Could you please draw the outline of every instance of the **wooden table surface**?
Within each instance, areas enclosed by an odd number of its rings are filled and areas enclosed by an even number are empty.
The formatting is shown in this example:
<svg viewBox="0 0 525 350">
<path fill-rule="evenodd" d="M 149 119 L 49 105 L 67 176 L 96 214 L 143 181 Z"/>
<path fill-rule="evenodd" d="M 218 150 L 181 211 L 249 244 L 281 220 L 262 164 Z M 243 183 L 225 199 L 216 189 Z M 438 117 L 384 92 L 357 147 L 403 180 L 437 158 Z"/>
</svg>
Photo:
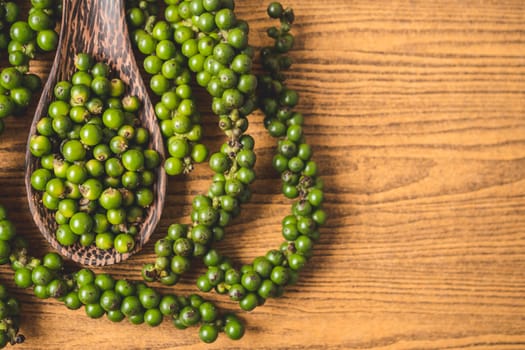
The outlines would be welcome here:
<svg viewBox="0 0 525 350">
<path fill-rule="evenodd" d="M 23 303 L 22 330 L 28 341 L 17 349 L 423 349 L 525 349 L 525 2 L 517 0 L 498 1 L 468 0 L 410 1 L 288 0 L 297 14 L 295 65 L 289 81 L 301 94 L 300 110 L 306 115 L 306 133 L 326 184 L 326 208 L 331 217 L 297 286 L 291 287 L 283 298 L 269 301 L 252 313 L 240 313 L 247 324 L 247 335 L 237 343 L 222 337 L 209 347 L 199 342 L 196 328 L 180 331 L 167 323 L 155 328 L 88 319 L 82 310 L 71 312 L 58 302 L 37 300 L 29 291 L 16 291 Z M 228 238 L 219 247 L 243 263 L 280 244 L 280 218 L 290 210 L 289 202 L 279 194 L 280 183 L 270 166 L 275 144 L 265 133 L 259 113 L 251 119 L 251 134 L 256 137 L 258 160 L 253 199 L 228 231 Z M 8 207 L 21 235 L 28 237 L 37 254 L 49 249 L 30 217 L 23 184 L 25 146 L 33 108 L 23 118 L 8 121 L 8 130 L 0 138 L 0 200 Z M 163 236 L 169 223 L 187 220 L 191 197 L 207 188 L 211 172 L 202 165 L 188 178 L 171 178 L 166 209 L 154 239 Z M 263 31 L 269 24 L 265 16 L 265 1 L 237 1 L 238 15 L 251 23 L 251 43 L 257 47 L 267 42 Z M 151 246 L 125 263 L 105 270 L 121 277 L 138 279 L 140 266 L 154 257 Z M 207 117 L 207 143 L 215 149 L 223 139 L 216 130 L 214 117 Z M 182 293 L 197 292 L 193 279 L 203 267 L 198 267 L 173 290 Z M 34 71 L 46 76 L 52 56 L 34 64 Z M 9 281 L 12 275 L 7 267 L 1 268 L 0 277 Z M 221 306 L 234 310 L 237 305 L 223 300 Z M 213 293 L 209 298 L 224 300 Z"/>
</svg>

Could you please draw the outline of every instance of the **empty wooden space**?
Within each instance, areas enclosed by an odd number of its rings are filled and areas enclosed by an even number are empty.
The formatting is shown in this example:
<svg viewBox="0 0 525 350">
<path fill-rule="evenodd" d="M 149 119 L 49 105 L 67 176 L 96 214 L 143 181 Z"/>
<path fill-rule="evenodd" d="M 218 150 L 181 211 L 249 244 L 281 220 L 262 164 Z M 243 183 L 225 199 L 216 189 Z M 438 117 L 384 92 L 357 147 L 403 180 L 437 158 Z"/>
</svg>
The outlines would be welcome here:
<svg viewBox="0 0 525 350">
<path fill-rule="evenodd" d="M 199 342 L 196 327 L 180 332 L 167 322 L 156 328 L 86 318 L 83 310 L 72 312 L 55 300 L 38 301 L 29 291 L 15 290 L 23 303 L 22 332 L 28 340 L 16 349 L 342 349 L 525 349 L 525 3 L 519 0 L 487 1 L 286 0 L 296 13 L 294 64 L 288 83 L 301 94 L 300 110 L 305 113 L 307 138 L 326 184 L 326 209 L 331 217 L 298 284 L 288 289 L 286 295 L 250 313 L 240 312 L 248 327 L 244 339 L 235 343 L 223 337 L 210 346 Z M 253 198 L 230 228 L 221 248 L 240 262 L 247 262 L 280 243 L 280 220 L 291 204 L 280 195 L 280 181 L 270 166 L 276 143 L 265 132 L 260 113 L 251 118 L 250 133 L 256 138 L 257 172 Z M 7 122 L 8 129 L 0 138 L 0 199 L 9 210 L 20 234 L 28 238 L 36 254 L 49 250 L 29 215 L 23 180 L 26 139 L 35 105 L 24 116 Z M 208 188 L 211 172 L 201 165 L 189 176 L 170 179 L 165 211 L 153 240 L 162 237 L 171 222 L 187 222 L 192 197 Z M 251 24 L 251 43 L 258 48 L 267 42 L 264 29 L 273 24 L 265 15 L 267 0 L 237 1 L 237 14 Z M 151 243 L 142 253 L 117 266 L 104 269 L 120 277 L 138 279 L 141 265 L 154 259 Z M 215 126 L 217 119 L 207 112 L 205 137 L 212 150 L 224 140 Z M 198 292 L 193 281 L 203 266 L 197 266 L 173 291 L 183 293 Z M 34 63 L 33 70 L 45 77 L 50 68 L 52 54 Z M 237 305 L 214 293 L 208 296 L 227 309 L 236 310 Z M 4 265 L 0 277 L 11 286 L 12 272 Z"/>
</svg>

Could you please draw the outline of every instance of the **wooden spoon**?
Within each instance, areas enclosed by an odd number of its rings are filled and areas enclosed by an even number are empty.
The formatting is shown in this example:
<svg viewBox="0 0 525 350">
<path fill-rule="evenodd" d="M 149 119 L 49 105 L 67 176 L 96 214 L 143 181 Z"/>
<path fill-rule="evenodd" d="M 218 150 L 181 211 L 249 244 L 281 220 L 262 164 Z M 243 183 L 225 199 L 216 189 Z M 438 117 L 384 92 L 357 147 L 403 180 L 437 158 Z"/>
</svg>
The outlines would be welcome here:
<svg viewBox="0 0 525 350">
<path fill-rule="evenodd" d="M 164 149 L 161 135 L 150 99 L 134 57 L 125 20 L 124 0 L 63 0 L 63 14 L 58 48 L 51 72 L 45 85 L 30 130 L 28 144 L 31 136 L 36 134 L 36 126 L 39 120 L 46 115 L 49 104 L 54 100 L 53 89 L 58 81 L 69 80 L 75 71 L 74 60 L 77 53 L 83 52 L 92 55 L 96 60 L 107 62 L 115 72 L 120 73 L 120 77 L 128 86 L 128 93 L 140 97 L 143 107 L 139 114 L 142 124 L 150 133 L 150 147 L 158 151 L 164 158 Z M 39 165 L 38 159 L 31 154 L 28 147 L 26 154 L 26 167 L 25 182 L 30 210 L 36 224 L 43 235 L 60 254 L 82 264 L 98 266 L 114 264 L 126 259 L 132 254 L 140 250 L 149 239 L 154 231 L 162 213 L 165 198 L 166 176 L 162 168 L 156 171 L 156 182 L 154 186 L 155 201 L 147 211 L 144 220 L 137 235 L 134 249 L 129 253 L 121 254 L 112 249 L 106 251 L 98 249 L 94 246 L 83 247 L 78 243 L 67 247 L 60 245 L 55 236 L 57 225 L 54 218 L 54 213 L 46 209 L 41 202 L 41 194 L 31 187 L 31 174 Z"/>
</svg>

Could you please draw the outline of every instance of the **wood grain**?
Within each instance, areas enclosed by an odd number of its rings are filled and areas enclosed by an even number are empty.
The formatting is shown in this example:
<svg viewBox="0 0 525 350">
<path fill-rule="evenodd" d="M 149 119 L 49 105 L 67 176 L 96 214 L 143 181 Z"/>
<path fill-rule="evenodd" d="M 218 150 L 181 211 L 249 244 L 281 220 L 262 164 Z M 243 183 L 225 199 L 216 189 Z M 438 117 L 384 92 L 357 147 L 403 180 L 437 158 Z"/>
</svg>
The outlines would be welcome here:
<svg viewBox="0 0 525 350">
<path fill-rule="evenodd" d="M 29 340 L 18 349 L 375 349 L 525 349 L 525 59 L 525 3 L 516 0 L 500 1 L 466 0 L 413 1 L 289 0 L 297 14 L 295 64 L 289 84 L 300 91 L 307 122 L 306 131 L 325 181 L 330 218 L 312 260 L 299 281 L 282 299 L 273 301 L 251 313 L 241 313 L 248 326 L 246 337 L 237 343 L 222 339 L 209 347 L 198 342 L 195 328 L 180 332 L 167 324 L 154 329 L 85 318 L 83 311 L 71 312 L 55 301 L 38 301 L 26 291 L 17 292 L 24 303 L 23 331 Z M 279 195 L 279 182 L 270 166 L 275 143 L 264 133 L 260 114 L 251 119 L 251 133 L 256 137 L 258 159 L 254 198 L 231 228 L 221 248 L 241 261 L 247 261 L 279 243 L 279 220 L 290 204 Z M 30 121 L 29 115 L 10 122 L 0 144 L 0 177 L 2 200 L 9 207 L 20 233 L 29 238 L 37 253 L 49 249 L 29 217 L 23 183 L 25 140 Z M 155 238 L 161 236 L 169 224 L 188 215 L 191 196 L 205 189 L 211 173 L 203 165 L 188 179 L 170 179 L 166 208 Z M 251 42 L 258 47 L 265 42 L 265 1 L 237 1 L 238 15 L 251 23 Z M 120 277 L 137 278 L 140 264 L 153 258 L 150 244 L 143 253 L 109 269 Z M 206 120 L 206 137 L 212 149 L 222 141 L 211 116 Z M 194 292 L 193 277 L 202 268 L 198 267 L 175 291 Z M 51 57 L 35 63 L 34 69 L 46 76 Z M 2 268 L 0 277 L 10 279 L 10 272 Z M 231 302 L 220 302 L 226 308 L 236 308 Z"/>
</svg>

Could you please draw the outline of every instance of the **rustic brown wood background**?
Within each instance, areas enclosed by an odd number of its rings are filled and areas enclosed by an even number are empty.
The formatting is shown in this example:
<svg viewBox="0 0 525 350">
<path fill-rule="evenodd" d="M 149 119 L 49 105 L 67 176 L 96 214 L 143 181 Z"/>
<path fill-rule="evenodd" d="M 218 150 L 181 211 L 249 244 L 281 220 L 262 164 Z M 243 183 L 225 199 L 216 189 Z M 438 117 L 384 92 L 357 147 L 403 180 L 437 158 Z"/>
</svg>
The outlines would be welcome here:
<svg viewBox="0 0 525 350">
<path fill-rule="evenodd" d="M 23 303 L 23 330 L 28 342 L 16 348 L 25 349 L 372 349 L 525 349 L 525 3 L 519 0 L 495 1 L 287 0 L 297 13 L 295 66 L 289 83 L 300 91 L 307 122 L 306 132 L 326 183 L 327 208 L 331 218 L 299 283 L 280 300 L 273 300 L 254 312 L 241 314 L 248 324 L 245 339 L 236 343 L 223 338 L 210 347 L 199 342 L 196 328 L 180 332 L 168 323 L 156 328 L 88 319 L 82 310 L 73 313 L 57 302 L 36 300 L 28 291 L 16 291 Z M 279 181 L 270 167 L 274 143 L 264 132 L 259 114 L 252 118 L 251 132 L 257 139 L 259 181 L 255 182 L 253 199 L 229 231 L 227 241 L 220 247 L 244 263 L 279 243 L 280 219 L 290 206 L 279 194 Z M 49 249 L 30 218 L 23 185 L 24 154 L 31 110 L 23 117 L 10 121 L 0 143 L 0 189 L 2 201 L 9 209 L 20 233 L 31 240 L 31 246 L 40 253 Z M 156 237 L 160 237 L 171 222 L 185 220 L 191 196 L 207 188 L 210 172 L 202 165 L 189 179 L 171 179 L 167 206 Z M 266 42 L 264 30 L 269 24 L 264 13 L 267 1 L 238 1 L 238 14 L 251 23 L 251 40 L 256 47 Z M 140 264 L 153 258 L 151 245 L 143 253 L 126 263 L 107 270 L 120 277 L 137 278 Z M 222 141 L 210 115 L 206 135 L 212 149 Z M 174 290 L 185 293 L 197 291 L 192 282 L 199 268 Z M 46 76 L 52 56 L 34 64 L 34 71 Z M 0 276 L 9 280 L 12 274 L 4 266 Z M 223 307 L 235 309 L 234 303 L 222 302 Z"/>
</svg>

